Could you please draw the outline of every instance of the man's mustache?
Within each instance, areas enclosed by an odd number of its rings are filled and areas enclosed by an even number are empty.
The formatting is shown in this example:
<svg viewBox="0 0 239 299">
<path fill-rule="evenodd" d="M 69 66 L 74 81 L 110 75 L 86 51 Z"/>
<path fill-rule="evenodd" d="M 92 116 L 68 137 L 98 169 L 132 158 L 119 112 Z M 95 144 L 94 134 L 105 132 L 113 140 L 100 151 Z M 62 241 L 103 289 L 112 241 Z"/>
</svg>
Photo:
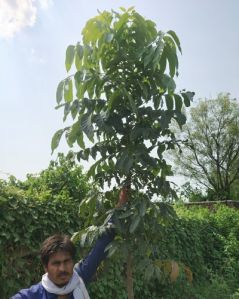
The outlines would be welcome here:
<svg viewBox="0 0 239 299">
<path fill-rule="evenodd" d="M 60 273 L 59 273 L 58 277 L 65 276 L 69 275 L 71 273 L 66 272 L 62 272 Z"/>
</svg>

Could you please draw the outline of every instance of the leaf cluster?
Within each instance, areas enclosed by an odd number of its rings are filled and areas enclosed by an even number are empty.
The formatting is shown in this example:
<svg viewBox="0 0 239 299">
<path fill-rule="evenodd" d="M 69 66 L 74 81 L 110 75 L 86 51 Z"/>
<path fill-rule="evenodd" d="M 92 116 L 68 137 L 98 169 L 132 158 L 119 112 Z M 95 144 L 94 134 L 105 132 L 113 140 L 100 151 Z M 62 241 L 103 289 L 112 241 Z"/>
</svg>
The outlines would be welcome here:
<svg viewBox="0 0 239 299">
<path fill-rule="evenodd" d="M 19 180 L 12 176 L 10 177 L 8 181 L 3 181 L 2 183 L 4 187 L 1 192 L 3 193 L 3 190 L 7 190 L 10 192 L 14 192 L 24 194 L 25 196 L 34 198 L 51 199 L 60 199 L 64 200 L 65 198 L 70 199 L 78 203 L 85 197 L 87 193 L 90 189 L 90 184 L 87 179 L 85 174 L 83 172 L 82 167 L 76 164 L 75 157 L 74 153 L 70 152 L 68 154 L 58 153 L 56 160 L 51 160 L 48 167 L 37 174 L 28 174 L 27 179 L 23 181 Z"/>
<path fill-rule="evenodd" d="M 39 175 L 29 175 L 25 181 L 21 181 L 12 176 L 6 181 L 0 180 L 0 267 L 2 282 L 5 282 L 0 284 L 0 298 L 8 298 L 19 289 L 28 286 L 38 281 L 43 270 L 40 264 L 38 253 L 41 242 L 50 235 L 57 233 L 71 234 L 81 226 L 82 221 L 79 216 L 76 204 L 83 200 L 89 188 L 89 184 L 80 167 L 76 165 L 71 152 L 67 157 L 60 153 L 56 161 L 51 161 L 49 167 L 41 172 Z M 34 273 L 31 269 L 35 269 Z"/>
<path fill-rule="evenodd" d="M 8 298 L 15 292 L 21 288 L 29 286 L 39 281 L 41 272 L 43 272 L 38 255 L 39 251 L 40 243 L 45 239 L 52 234 L 59 233 L 71 234 L 82 225 L 79 217 L 78 212 L 75 208 L 75 203 L 66 198 L 64 201 L 59 199 L 34 199 L 16 194 L 5 192 L 5 196 L 0 196 L 0 265 L 1 277 L 0 290 L 1 298 Z"/>
<path fill-rule="evenodd" d="M 205 209 L 197 208 L 188 210 L 182 207 L 176 207 L 178 218 L 172 217 L 171 221 L 158 222 L 154 232 L 153 228 L 155 224 L 148 219 L 142 234 L 142 219 L 131 236 L 130 242 L 134 243 L 135 262 L 135 295 L 139 298 L 145 298 L 146 295 L 156 299 L 163 295 L 169 298 L 190 298 L 188 294 L 206 294 L 205 285 L 208 289 L 208 293 L 213 293 L 213 286 L 208 285 L 208 281 L 217 275 L 223 279 L 232 294 L 237 287 L 239 269 L 238 260 L 238 244 L 239 240 L 238 229 L 239 218 L 237 210 L 224 207 L 220 207 L 213 213 Z M 5 195 L 1 194 L 0 207 L 0 265 L 3 281 L 1 285 L 1 298 L 7 298 L 19 289 L 36 282 L 40 279 L 43 270 L 37 257 L 39 246 L 42 240 L 50 234 L 59 232 L 71 234 L 80 228 L 88 226 L 87 219 L 79 216 L 75 204 L 68 200 L 39 200 L 25 197 L 15 191 L 10 192 L 5 190 Z M 107 261 L 103 272 L 98 276 L 98 280 L 91 285 L 90 290 L 93 298 L 102 299 L 107 294 L 111 297 L 116 294 L 120 298 L 125 298 L 124 283 L 124 277 L 125 265 L 123 257 L 123 248 L 120 244 L 123 233 L 116 240 L 117 251 L 108 265 Z M 157 262 L 166 260 L 173 260 L 188 266 L 193 274 L 193 285 L 189 285 L 181 275 L 175 283 L 165 280 L 163 270 L 159 267 L 158 276 L 154 275 L 149 281 L 145 280 L 145 275 L 157 269 Z M 131 225 L 134 215 L 128 216 L 123 208 L 117 212 L 122 215 L 121 220 Z M 144 217 L 154 218 L 148 203 Z M 145 239 L 147 234 L 148 245 L 140 247 L 136 245 Z M 110 204 L 111 200 L 107 199 L 106 205 Z M 138 211 L 145 210 L 138 206 Z M 144 249 L 144 255 L 139 252 Z M 146 257 L 141 262 L 142 256 Z"/>
<path fill-rule="evenodd" d="M 204 189 L 212 200 L 219 199 L 223 200 L 230 199 L 238 200 L 238 196 L 239 164 L 239 108 L 238 101 L 230 97 L 230 95 L 221 93 L 214 99 L 202 99 L 197 102 L 195 106 L 191 108 L 188 114 L 188 122 L 183 126 L 183 130 L 176 130 L 176 134 L 177 138 L 183 138 L 186 140 L 181 147 L 181 152 L 173 151 L 172 155 L 179 173 L 193 180 L 198 185 Z"/>
<path fill-rule="evenodd" d="M 125 179 L 130 177 L 132 186 L 139 190 L 145 187 L 150 194 L 167 194 L 170 189 L 166 181 L 166 176 L 172 174 L 170 167 L 163 158 L 164 151 L 173 147 L 178 143 L 168 126 L 173 118 L 182 126 L 186 120 L 182 110 L 183 105 L 189 106 L 193 96 L 192 92 L 183 91 L 179 94 L 175 93 L 176 85 L 173 78 L 178 72 L 178 65 L 177 50 L 181 51 L 180 41 L 174 31 L 167 32 L 157 31 L 155 23 L 144 18 L 132 8 L 118 12 L 103 12 L 88 21 L 82 32 L 82 41 L 68 47 L 66 51 L 65 69 L 69 72 L 74 63 L 76 70 L 75 74 L 70 75 L 59 83 L 57 90 L 57 99 L 58 107 L 64 107 L 64 121 L 70 113 L 74 122 L 71 126 L 58 130 L 52 140 L 52 151 L 58 146 L 61 136 L 65 133 L 68 144 L 72 147 L 76 142 L 81 149 L 78 153 L 78 160 L 87 160 L 91 158 L 96 161 L 89 170 L 88 174 L 103 187 L 108 181 L 109 187 L 114 180 L 120 185 Z M 86 138 L 95 144 L 90 147 L 86 147 Z"/>
</svg>

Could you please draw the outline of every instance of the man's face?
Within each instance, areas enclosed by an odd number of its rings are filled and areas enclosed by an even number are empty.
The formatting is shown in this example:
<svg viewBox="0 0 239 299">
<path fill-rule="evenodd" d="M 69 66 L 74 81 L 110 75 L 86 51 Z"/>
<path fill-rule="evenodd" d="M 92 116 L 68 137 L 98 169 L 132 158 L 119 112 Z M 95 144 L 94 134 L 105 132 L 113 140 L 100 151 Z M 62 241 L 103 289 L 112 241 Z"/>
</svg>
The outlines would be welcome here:
<svg viewBox="0 0 239 299">
<path fill-rule="evenodd" d="M 67 252 L 63 251 L 59 251 L 51 255 L 49 259 L 48 265 L 44 267 L 45 270 L 48 274 L 49 279 L 56 285 L 60 287 L 66 285 L 69 281 L 73 273 L 73 265 L 74 267 L 73 261 L 71 255 Z"/>
</svg>

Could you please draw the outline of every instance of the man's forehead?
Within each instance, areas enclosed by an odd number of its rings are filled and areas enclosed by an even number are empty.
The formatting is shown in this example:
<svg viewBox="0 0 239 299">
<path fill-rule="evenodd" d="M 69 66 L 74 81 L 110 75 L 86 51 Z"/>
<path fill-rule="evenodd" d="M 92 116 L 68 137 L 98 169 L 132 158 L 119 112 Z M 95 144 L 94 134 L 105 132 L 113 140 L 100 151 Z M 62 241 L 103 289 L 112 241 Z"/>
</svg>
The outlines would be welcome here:
<svg viewBox="0 0 239 299">
<path fill-rule="evenodd" d="M 51 261 L 63 261 L 67 259 L 72 259 L 72 257 L 70 253 L 66 251 L 61 251 L 63 250 L 59 251 L 58 251 L 50 255 L 49 260 L 49 261 L 53 262 Z"/>
</svg>

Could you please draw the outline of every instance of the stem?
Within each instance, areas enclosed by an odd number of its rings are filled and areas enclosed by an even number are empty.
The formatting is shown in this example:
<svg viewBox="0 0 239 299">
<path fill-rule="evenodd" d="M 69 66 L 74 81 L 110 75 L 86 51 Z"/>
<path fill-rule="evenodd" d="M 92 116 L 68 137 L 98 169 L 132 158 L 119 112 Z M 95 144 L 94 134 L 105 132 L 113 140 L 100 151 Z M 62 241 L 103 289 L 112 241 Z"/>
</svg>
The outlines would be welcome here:
<svg viewBox="0 0 239 299">
<path fill-rule="evenodd" d="M 127 261 L 127 265 L 125 266 L 127 266 L 126 270 L 127 278 L 127 287 L 128 299 L 134 299 L 133 283 L 132 268 L 132 257 L 131 252 L 128 252 Z"/>
</svg>

